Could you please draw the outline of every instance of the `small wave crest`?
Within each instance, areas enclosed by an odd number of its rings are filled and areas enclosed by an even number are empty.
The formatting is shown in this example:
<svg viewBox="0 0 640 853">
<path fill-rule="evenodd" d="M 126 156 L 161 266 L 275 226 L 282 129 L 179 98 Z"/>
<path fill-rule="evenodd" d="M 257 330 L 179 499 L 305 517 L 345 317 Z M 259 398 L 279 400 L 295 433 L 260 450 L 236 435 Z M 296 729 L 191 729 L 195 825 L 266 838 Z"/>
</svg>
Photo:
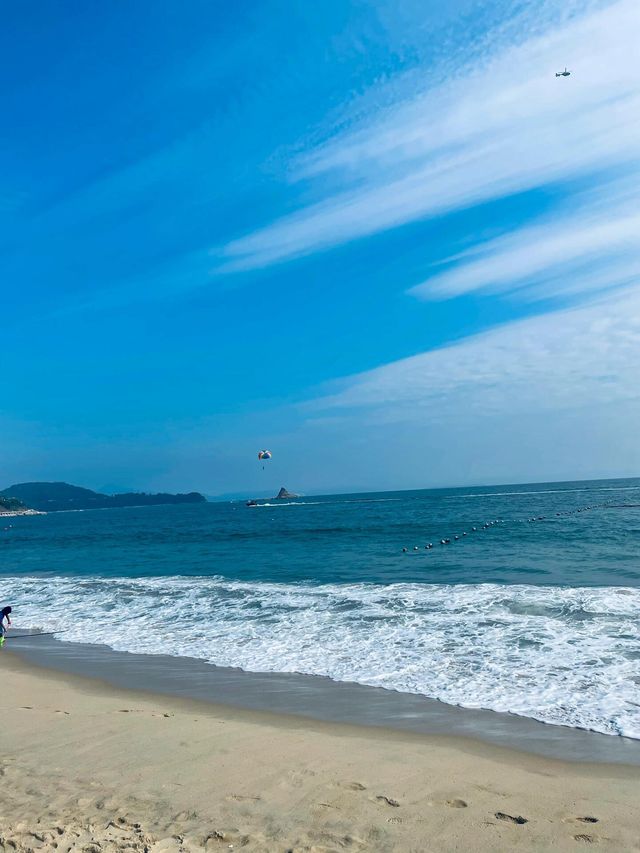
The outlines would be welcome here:
<svg viewBox="0 0 640 853">
<path fill-rule="evenodd" d="M 640 706 L 636 703 L 640 681 L 640 590 L 625 587 L 569 588 L 489 584 L 344 584 L 313 585 L 231 581 L 220 577 L 120 578 L 3 578 L 4 597 L 12 603 L 21 626 L 38 627 L 45 631 L 65 630 L 64 640 L 104 644 L 121 651 L 195 657 L 217 665 L 253 671 L 298 672 L 429 696 L 451 704 L 519 714 L 546 722 L 640 738 Z"/>
<path fill-rule="evenodd" d="M 317 501 L 278 501 L 277 503 L 267 502 L 256 503 L 252 508 L 269 507 L 301 506 L 310 505 L 317 505 L 321 503 Z"/>
<path fill-rule="evenodd" d="M 301 500 L 269 502 L 262 502 L 252 505 L 252 508 L 259 507 L 272 507 L 320 505 L 323 506 L 331 506 L 341 504 L 368 503 L 381 503 L 398 502 L 401 498 L 365 498 L 361 499 L 353 498 L 355 499 L 311 501 Z"/>
<path fill-rule="evenodd" d="M 617 492 L 628 491 L 638 491 L 640 487 L 635 485 L 626 487 L 620 486 L 612 486 L 600 487 L 592 486 L 581 488 L 549 489 L 541 489 L 535 490 L 522 488 L 517 490 L 501 492 L 496 491 L 488 492 L 477 492 L 471 493 L 450 495 L 446 496 L 446 500 L 454 500 L 462 498 L 484 498 L 503 497 L 507 496 L 512 497 L 527 498 L 532 495 L 561 494 L 567 493 L 569 494 L 587 492 L 606 492 L 613 491 Z"/>
</svg>

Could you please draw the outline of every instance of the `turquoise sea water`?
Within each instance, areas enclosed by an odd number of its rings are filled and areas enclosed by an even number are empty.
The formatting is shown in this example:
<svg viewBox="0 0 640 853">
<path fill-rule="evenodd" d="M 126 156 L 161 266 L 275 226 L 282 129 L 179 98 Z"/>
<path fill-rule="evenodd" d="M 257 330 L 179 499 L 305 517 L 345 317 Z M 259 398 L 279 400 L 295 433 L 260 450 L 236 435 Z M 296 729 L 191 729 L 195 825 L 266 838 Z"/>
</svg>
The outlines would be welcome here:
<svg viewBox="0 0 640 853">
<path fill-rule="evenodd" d="M 640 479 L 314 497 L 247 509 L 242 502 L 62 513 L 2 520 L 0 530 L 0 598 L 14 606 L 18 625 L 65 631 L 60 640 L 105 643 L 120 650 L 190 656 L 251 671 L 303 672 L 431 696 L 450 703 L 516 713 L 551 722 L 640 738 Z"/>
</svg>

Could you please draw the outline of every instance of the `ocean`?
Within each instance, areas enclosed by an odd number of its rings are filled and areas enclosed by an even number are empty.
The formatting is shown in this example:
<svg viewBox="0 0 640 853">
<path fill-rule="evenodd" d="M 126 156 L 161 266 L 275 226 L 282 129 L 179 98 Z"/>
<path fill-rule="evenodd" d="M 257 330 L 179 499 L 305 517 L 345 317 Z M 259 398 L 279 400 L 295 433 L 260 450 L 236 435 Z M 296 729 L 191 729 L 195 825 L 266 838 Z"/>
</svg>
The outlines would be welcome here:
<svg viewBox="0 0 640 853">
<path fill-rule="evenodd" d="M 453 705 L 513 713 L 548 723 L 640 739 L 640 479 L 615 480 L 308 497 L 249 508 L 238 502 L 68 512 L 0 520 L 0 600 L 13 606 L 16 627 L 59 632 L 60 641 L 108 645 L 115 650 L 186 657 L 253 672 L 303 673 L 431 697 Z"/>
</svg>

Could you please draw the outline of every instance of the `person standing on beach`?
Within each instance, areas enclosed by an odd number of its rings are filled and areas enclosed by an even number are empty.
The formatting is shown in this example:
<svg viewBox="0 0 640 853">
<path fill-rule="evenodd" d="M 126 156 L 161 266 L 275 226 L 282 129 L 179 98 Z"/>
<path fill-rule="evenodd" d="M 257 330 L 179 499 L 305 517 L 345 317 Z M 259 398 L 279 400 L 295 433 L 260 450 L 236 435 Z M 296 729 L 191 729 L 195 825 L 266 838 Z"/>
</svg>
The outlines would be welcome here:
<svg viewBox="0 0 640 853">
<path fill-rule="evenodd" d="M 12 612 L 11 606 L 5 606 L 0 612 L 0 649 L 4 644 L 6 631 L 11 625 L 10 613 Z M 6 627 L 5 624 L 5 619 L 6 621 Z"/>
</svg>

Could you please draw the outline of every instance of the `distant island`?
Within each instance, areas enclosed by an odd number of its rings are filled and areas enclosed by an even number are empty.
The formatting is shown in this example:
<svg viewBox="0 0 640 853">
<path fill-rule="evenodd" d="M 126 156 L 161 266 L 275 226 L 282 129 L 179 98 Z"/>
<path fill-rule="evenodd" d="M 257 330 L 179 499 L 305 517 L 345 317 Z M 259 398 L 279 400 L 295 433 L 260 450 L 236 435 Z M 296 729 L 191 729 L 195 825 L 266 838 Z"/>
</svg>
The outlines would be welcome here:
<svg viewBox="0 0 640 853">
<path fill-rule="evenodd" d="M 12 485 L 0 492 L 0 510 L 4 515 L 3 506 L 15 506 L 13 511 L 7 508 L 6 513 L 17 514 L 32 514 L 34 510 L 41 512 L 52 512 L 63 511 L 171 504 L 186 504 L 206 502 L 206 498 L 198 492 L 192 492 L 185 494 L 174 494 L 164 493 L 152 494 L 132 492 L 124 494 L 109 495 L 61 482 L 33 482 Z"/>
<path fill-rule="evenodd" d="M 272 500 L 283 500 L 292 499 L 300 497 L 300 495 L 294 493 L 288 492 L 285 487 L 281 487 L 280 491 L 275 497 L 266 499 L 267 501 Z M 249 507 L 256 507 L 260 505 L 256 499 L 247 500 L 245 505 Z"/>
<path fill-rule="evenodd" d="M 300 496 L 294 493 L 288 492 L 286 488 L 282 486 L 277 496 L 273 499 L 279 500 L 297 498 Z"/>
</svg>

